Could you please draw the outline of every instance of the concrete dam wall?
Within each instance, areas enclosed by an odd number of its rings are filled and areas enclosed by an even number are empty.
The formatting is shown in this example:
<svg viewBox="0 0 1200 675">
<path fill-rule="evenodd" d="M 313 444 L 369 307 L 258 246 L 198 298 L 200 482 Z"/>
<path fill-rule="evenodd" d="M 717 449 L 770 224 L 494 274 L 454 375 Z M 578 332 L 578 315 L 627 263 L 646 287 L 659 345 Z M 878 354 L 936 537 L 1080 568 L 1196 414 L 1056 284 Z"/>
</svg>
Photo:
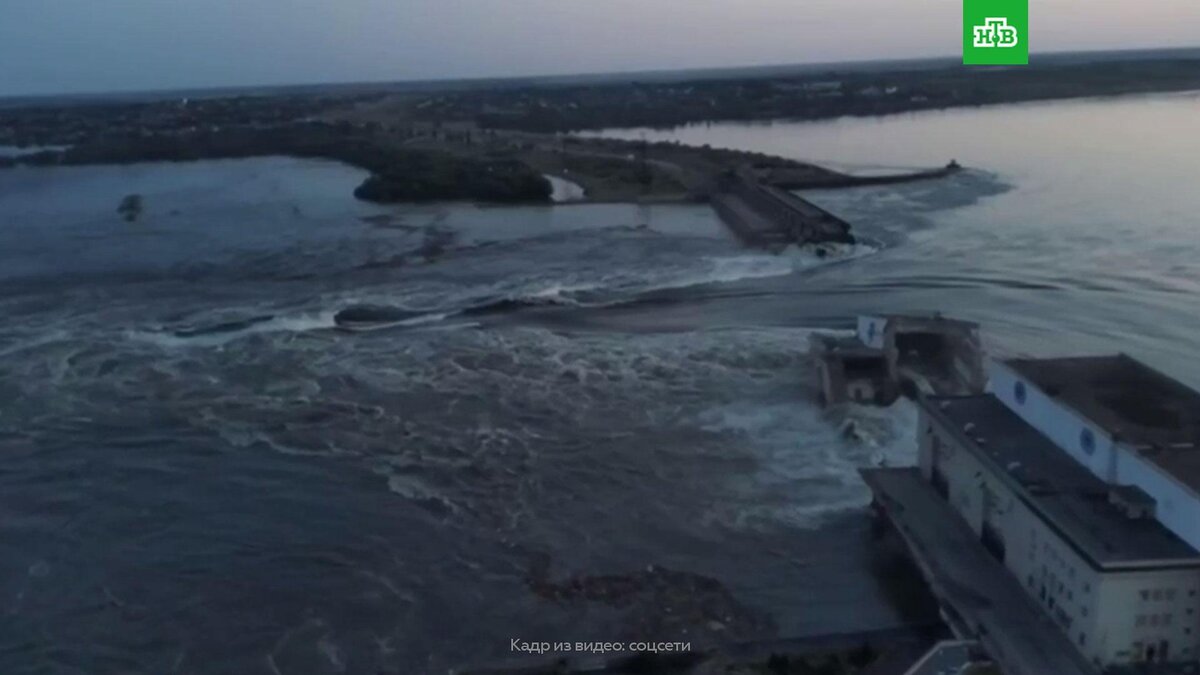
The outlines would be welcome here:
<svg viewBox="0 0 1200 675">
<path fill-rule="evenodd" d="M 738 173 L 721 179 L 710 197 L 711 204 L 730 229 L 748 246 L 767 248 L 781 248 L 790 244 L 837 243 L 854 243 L 855 239 L 851 232 L 850 224 L 810 202 L 787 191 L 761 182 L 749 175 Z"/>
</svg>

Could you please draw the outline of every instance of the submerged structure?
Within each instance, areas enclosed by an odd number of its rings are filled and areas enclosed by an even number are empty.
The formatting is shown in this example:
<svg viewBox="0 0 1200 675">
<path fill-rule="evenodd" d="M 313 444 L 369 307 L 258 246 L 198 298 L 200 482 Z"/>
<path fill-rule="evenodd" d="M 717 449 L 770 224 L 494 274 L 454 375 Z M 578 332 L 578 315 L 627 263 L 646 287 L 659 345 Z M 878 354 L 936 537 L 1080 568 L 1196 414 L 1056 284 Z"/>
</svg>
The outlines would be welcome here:
<svg viewBox="0 0 1200 675">
<path fill-rule="evenodd" d="M 913 468 L 864 470 L 879 512 L 904 539 L 942 605 L 947 622 L 963 639 L 978 639 L 1007 673 L 1083 673 L 1138 668 L 1137 672 L 1196 672 L 1200 659 L 1200 393 L 1125 355 L 1011 360 L 992 363 L 988 393 L 963 396 L 932 396 L 920 398 L 919 465 Z"/>
<path fill-rule="evenodd" d="M 903 392 L 915 397 L 918 392 L 929 394 L 961 394 L 983 392 L 986 381 L 978 324 L 947 318 L 937 314 L 924 316 L 891 314 L 859 317 L 855 336 L 841 337 L 815 334 L 810 338 L 820 400 L 825 405 L 853 402 L 866 404 L 889 405 Z"/>
<path fill-rule="evenodd" d="M 736 171 L 721 177 L 709 198 L 711 205 L 726 224 L 745 245 L 775 250 L 781 249 L 791 244 L 801 245 L 830 243 L 847 244 L 855 243 L 850 224 L 816 205 L 786 190 L 763 182 L 747 171 Z"/>
</svg>

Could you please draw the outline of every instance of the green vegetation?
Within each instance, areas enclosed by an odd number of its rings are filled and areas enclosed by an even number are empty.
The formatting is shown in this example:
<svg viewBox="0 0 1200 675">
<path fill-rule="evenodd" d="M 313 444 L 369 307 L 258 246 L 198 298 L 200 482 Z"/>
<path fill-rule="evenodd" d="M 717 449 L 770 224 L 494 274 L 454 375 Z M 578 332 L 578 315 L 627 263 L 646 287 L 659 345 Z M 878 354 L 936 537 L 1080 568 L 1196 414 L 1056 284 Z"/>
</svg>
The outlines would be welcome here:
<svg viewBox="0 0 1200 675">
<path fill-rule="evenodd" d="M 244 158 L 275 155 L 340 161 L 366 170 L 372 173 L 354 193 L 359 199 L 381 202 L 452 200 L 473 200 L 504 203 L 549 201 L 552 188 L 543 176 L 521 162 L 462 156 L 431 150 L 410 149 L 374 136 L 370 131 L 348 125 L 309 123 L 266 128 L 245 128 L 148 135 L 138 134 L 114 135 L 62 150 L 46 151 L 15 158 L 14 163 L 28 166 L 110 164 L 162 161 L 185 161 Z M 123 205 L 122 215 L 129 219 L 134 204 Z"/>
<path fill-rule="evenodd" d="M 474 200 L 497 203 L 538 202 L 548 201 L 552 192 L 550 182 L 521 162 L 470 159 L 429 151 L 409 151 L 395 156 L 390 164 L 365 180 L 355 191 L 355 196 L 363 200 L 383 203 L 458 200 Z"/>
<path fill-rule="evenodd" d="M 659 166 L 617 155 L 599 154 L 605 150 L 596 143 L 596 147 L 582 147 L 574 146 L 567 152 L 532 151 L 524 154 L 523 160 L 544 173 L 564 176 L 581 185 L 590 199 L 602 201 L 613 200 L 634 200 L 657 197 L 680 197 L 688 193 L 688 188 L 676 177 Z"/>
<path fill-rule="evenodd" d="M 820 119 L 844 116 L 870 116 L 929 109 L 1120 94 L 1200 89 L 1200 61 L 1194 54 L 1125 60 L 1075 61 L 1043 58 L 1020 68 L 942 67 L 905 70 L 865 69 L 783 72 L 778 69 L 747 72 L 719 79 L 595 83 L 555 86 L 532 86 L 441 92 L 418 101 L 409 111 L 416 119 L 471 122 L 481 127 L 547 133 L 606 128 L 639 127 L 666 127 L 714 121 L 742 121 L 784 119 Z"/>
</svg>

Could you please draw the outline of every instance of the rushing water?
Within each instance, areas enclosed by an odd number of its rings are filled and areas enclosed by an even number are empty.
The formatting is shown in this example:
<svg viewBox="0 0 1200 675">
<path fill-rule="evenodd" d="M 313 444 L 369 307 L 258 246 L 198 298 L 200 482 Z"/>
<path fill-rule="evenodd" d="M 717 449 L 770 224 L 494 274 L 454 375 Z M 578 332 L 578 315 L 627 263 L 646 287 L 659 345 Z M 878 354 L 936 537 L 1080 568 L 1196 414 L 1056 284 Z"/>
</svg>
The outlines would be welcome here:
<svg viewBox="0 0 1200 675">
<path fill-rule="evenodd" d="M 608 135 L 759 150 L 856 170 L 902 170 L 940 166 L 953 158 L 973 170 L 948 182 L 807 194 L 854 223 L 859 230 L 898 244 L 859 264 L 831 269 L 798 293 L 819 294 L 826 302 L 802 304 L 788 314 L 845 315 L 859 310 L 932 308 L 982 321 L 995 350 L 1036 354 L 1124 350 L 1200 385 L 1200 363 L 1193 357 L 1200 326 L 1197 298 L 1200 281 L 1200 95 L 1190 94 L 1030 104 L 812 123 L 698 125 L 671 131 L 640 130 L 612 131 Z M 1008 187 L 992 197 L 963 198 L 951 186 L 973 184 L 986 177 Z M 987 195 L 995 187 L 980 185 L 974 195 Z"/>
<path fill-rule="evenodd" d="M 812 330 L 843 330 L 860 311 L 935 309 L 983 321 L 993 351 L 1047 353 L 1125 349 L 1196 383 L 1200 373 L 1191 356 L 1200 254 L 1196 98 L 1165 97 L 1011 107 L 815 124 L 699 127 L 664 136 L 832 160 L 862 169 L 939 164 L 954 156 L 973 169 L 946 181 L 813 195 L 852 221 L 865 243 L 823 259 L 802 251 L 773 256 L 740 250 L 705 206 L 582 205 L 505 209 L 447 206 L 384 208 L 356 203 L 349 195 L 362 175 L 339 165 L 283 159 L 0 172 L 0 555 L 0 672 L 425 673 L 508 655 L 509 640 L 713 639 L 820 633 L 900 624 L 875 574 L 858 465 L 911 461 L 912 409 L 823 412 L 813 407 L 803 349 Z M 406 310 L 410 318 L 384 330 L 348 332 L 335 329 L 335 313 L 364 303 Z M 546 592 L 548 580 L 624 574 L 620 594 L 594 579 L 579 586 L 604 592 Z M 115 213 L 123 196 L 143 194 L 146 211 L 132 224 Z M 839 430 L 847 415 L 858 423 L 856 439 Z"/>
</svg>

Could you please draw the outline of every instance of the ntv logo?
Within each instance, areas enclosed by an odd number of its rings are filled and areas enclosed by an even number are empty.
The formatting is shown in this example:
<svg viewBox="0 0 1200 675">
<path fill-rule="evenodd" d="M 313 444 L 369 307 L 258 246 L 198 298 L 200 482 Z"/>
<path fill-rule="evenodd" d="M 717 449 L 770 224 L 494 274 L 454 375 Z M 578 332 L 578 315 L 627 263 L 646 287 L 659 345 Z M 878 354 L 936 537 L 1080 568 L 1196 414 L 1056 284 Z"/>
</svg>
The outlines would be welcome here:
<svg viewBox="0 0 1200 675">
<path fill-rule="evenodd" d="M 1029 0 L 963 0 L 963 63 L 969 65 L 1027 65 L 1030 40 L 1029 25 Z"/>
<path fill-rule="evenodd" d="M 1015 47 L 1019 44 L 1018 32 L 1016 28 L 1009 25 L 1007 19 L 1002 18 L 987 18 L 983 25 L 973 26 L 974 40 L 973 46 L 977 48 L 1010 48 Z"/>
</svg>

